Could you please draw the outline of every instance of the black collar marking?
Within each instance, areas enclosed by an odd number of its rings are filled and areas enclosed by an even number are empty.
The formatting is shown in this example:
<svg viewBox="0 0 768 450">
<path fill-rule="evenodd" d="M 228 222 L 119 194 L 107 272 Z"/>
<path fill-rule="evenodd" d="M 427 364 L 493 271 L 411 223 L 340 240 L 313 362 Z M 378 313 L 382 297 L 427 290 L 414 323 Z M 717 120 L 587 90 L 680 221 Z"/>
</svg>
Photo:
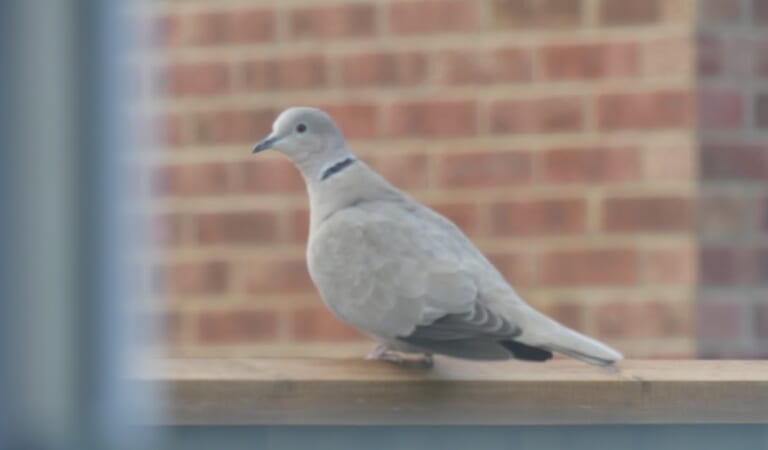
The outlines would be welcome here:
<svg viewBox="0 0 768 450">
<path fill-rule="evenodd" d="M 321 181 L 325 180 L 335 174 L 342 171 L 347 167 L 356 162 L 356 159 L 350 157 L 343 160 L 335 164 L 324 171 L 321 176 Z"/>
</svg>

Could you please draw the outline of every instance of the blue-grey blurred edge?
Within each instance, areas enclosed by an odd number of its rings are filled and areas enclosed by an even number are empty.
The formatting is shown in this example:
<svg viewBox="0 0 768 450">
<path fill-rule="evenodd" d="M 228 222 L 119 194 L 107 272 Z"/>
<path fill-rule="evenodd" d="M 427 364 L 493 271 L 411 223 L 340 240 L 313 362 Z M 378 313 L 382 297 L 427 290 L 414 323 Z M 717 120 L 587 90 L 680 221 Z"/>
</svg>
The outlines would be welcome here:
<svg viewBox="0 0 768 450">
<path fill-rule="evenodd" d="M 139 242 L 140 232 L 126 216 L 134 199 L 130 198 L 130 160 L 133 132 L 127 117 L 124 59 L 129 41 L 128 23 L 118 9 L 131 1 L 9 0 L 0 3 L 0 273 L 0 449 L 91 449 L 146 448 L 152 444 L 150 430 L 129 427 L 137 415 L 153 414 L 152 393 L 125 382 L 129 369 L 137 364 L 137 355 L 129 351 L 139 337 L 133 312 L 128 309 L 140 301 L 136 271 L 130 269 L 129 253 Z"/>
<path fill-rule="evenodd" d="M 120 64 L 128 43 L 125 22 L 120 20 L 118 7 L 132 3 L 123 1 L 7 0 L 0 4 L 0 450 L 58 450 L 179 448 L 188 449 L 413 449 L 417 448 L 462 449 L 596 449 L 600 448 L 673 449 L 768 448 L 768 433 L 765 426 L 702 425 L 698 426 L 427 427 L 180 427 L 160 433 L 158 428 L 131 426 L 139 415 L 143 424 L 156 410 L 152 402 L 159 399 L 159 392 L 124 381 L 139 360 L 132 350 L 140 338 L 130 306 L 138 303 L 143 293 L 127 256 L 141 241 L 140 230 L 125 216 L 135 199 L 131 197 L 130 150 L 135 138 L 126 116 L 125 72 Z"/>
</svg>

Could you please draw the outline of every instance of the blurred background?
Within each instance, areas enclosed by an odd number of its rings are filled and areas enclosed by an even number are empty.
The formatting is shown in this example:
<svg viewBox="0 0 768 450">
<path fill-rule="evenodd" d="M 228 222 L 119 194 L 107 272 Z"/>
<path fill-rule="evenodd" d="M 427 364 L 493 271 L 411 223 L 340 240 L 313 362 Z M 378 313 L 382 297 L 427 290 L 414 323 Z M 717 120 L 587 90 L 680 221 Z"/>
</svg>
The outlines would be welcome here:
<svg viewBox="0 0 768 450">
<path fill-rule="evenodd" d="M 493 261 L 529 303 L 566 324 L 620 348 L 629 358 L 768 357 L 768 108 L 768 3 L 758 0 L 543 0 L 155 1 L 140 16 L 148 28 L 149 47 L 134 58 L 136 96 L 144 100 L 146 116 L 157 129 L 155 148 L 142 155 L 148 170 L 141 186 L 155 200 L 150 210 L 155 247 L 147 258 L 147 280 L 154 293 L 147 310 L 165 322 L 167 348 L 173 356 L 276 355 L 360 355 L 372 344 L 331 316 L 318 298 L 304 266 L 308 203 L 299 172 L 277 154 L 250 155 L 253 143 L 270 132 L 272 119 L 287 106 L 308 105 L 325 109 L 339 122 L 355 152 L 392 182 L 456 222 Z"/>
</svg>

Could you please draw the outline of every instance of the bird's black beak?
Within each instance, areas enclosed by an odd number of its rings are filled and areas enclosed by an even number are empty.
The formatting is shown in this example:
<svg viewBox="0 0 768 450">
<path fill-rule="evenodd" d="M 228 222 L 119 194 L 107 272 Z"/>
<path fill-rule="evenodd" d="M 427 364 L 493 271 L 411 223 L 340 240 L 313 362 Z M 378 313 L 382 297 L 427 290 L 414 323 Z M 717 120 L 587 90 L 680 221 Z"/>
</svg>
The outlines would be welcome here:
<svg viewBox="0 0 768 450">
<path fill-rule="evenodd" d="M 276 143 L 283 137 L 281 136 L 271 135 L 259 142 L 253 149 L 252 153 L 256 153 L 273 148 Z"/>
</svg>

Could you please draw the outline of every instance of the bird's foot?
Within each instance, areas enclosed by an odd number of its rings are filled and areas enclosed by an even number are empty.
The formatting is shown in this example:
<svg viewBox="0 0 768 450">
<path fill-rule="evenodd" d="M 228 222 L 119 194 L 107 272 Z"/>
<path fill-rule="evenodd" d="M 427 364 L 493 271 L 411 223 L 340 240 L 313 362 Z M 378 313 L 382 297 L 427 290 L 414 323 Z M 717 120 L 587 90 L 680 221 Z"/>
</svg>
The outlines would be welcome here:
<svg viewBox="0 0 768 450">
<path fill-rule="evenodd" d="M 391 351 L 384 345 L 379 345 L 368 353 L 365 358 L 367 360 L 382 360 L 387 361 L 406 367 L 419 367 L 429 369 L 434 366 L 434 362 L 432 354 L 426 353 L 420 358 L 416 359 L 410 358 L 411 359 L 404 358 L 398 353 Z"/>
<path fill-rule="evenodd" d="M 393 362 L 399 364 L 403 364 L 403 358 L 399 354 L 389 351 L 385 345 L 379 345 L 372 350 L 366 355 L 365 360 L 383 360 Z"/>
<path fill-rule="evenodd" d="M 373 360 L 380 359 L 381 355 L 385 353 L 388 349 L 383 345 L 378 345 L 368 353 L 366 354 L 365 359 L 368 360 Z"/>
</svg>

